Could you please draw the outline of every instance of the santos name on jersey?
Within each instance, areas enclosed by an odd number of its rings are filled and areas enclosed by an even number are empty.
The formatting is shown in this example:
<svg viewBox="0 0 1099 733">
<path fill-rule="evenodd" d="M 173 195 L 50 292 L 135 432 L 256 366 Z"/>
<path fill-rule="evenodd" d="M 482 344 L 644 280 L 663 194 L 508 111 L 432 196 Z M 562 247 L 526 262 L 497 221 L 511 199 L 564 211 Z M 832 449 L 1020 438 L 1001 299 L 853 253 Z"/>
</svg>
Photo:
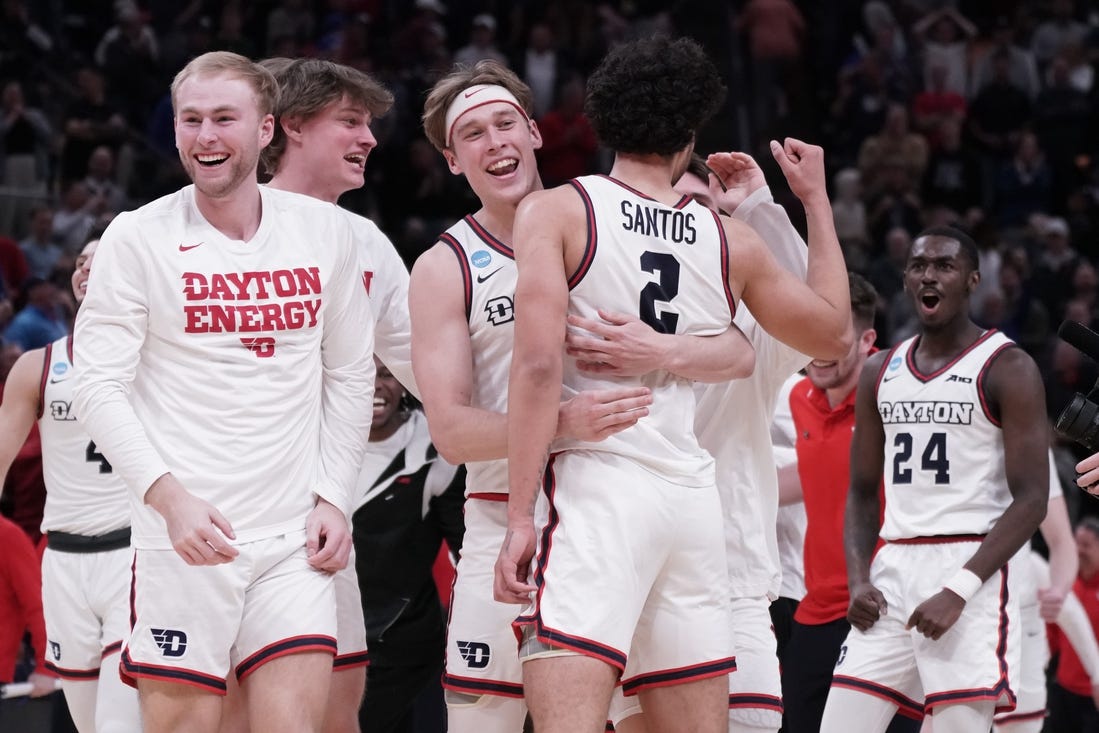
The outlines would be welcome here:
<svg viewBox="0 0 1099 733">
<path fill-rule="evenodd" d="M 570 278 L 569 313 L 599 321 L 598 308 L 636 314 L 658 332 L 673 334 L 715 335 L 729 329 L 735 306 L 728 283 L 729 257 L 724 228 L 718 216 L 686 195 L 673 206 L 666 205 L 607 176 L 585 176 L 571 182 L 584 201 L 588 217 L 588 243 L 581 267 Z M 714 484 L 713 459 L 699 445 L 694 431 L 695 401 L 692 382 L 660 370 L 636 379 L 581 373 L 574 359 L 565 358 L 563 380 L 565 398 L 583 391 L 642 384 L 652 389 L 653 401 L 649 414 L 633 426 L 598 443 L 568 440 L 555 447 L 607 451 L 623 455 L 672 482 L 687 486 L 705 486 Z"/>
</svg>

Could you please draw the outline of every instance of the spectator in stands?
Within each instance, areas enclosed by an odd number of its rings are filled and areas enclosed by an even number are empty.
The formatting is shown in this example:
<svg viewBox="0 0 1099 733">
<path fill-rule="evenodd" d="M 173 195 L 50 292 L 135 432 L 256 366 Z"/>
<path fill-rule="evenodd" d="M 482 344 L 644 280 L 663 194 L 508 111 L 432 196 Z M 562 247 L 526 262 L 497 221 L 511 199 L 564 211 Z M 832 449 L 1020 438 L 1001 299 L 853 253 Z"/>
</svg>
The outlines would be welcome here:
<svg viewBox="0 0 1099 733">
<path fill-rule="evenodd" d="M 22 290 L 25 296 L 26 304 L 14 317 L 3 333 L 3 339 L 17 345 L 24 351 L 42 347 L 66 335 L 69 331 L 65 312 L 60 304 L 61 300 L 58 289 L 51 281 L 33 277 L 23 284 Z"/>
<path fill-rule="evenodd" d="M 531 26 L 527 47 L 517 59 L 516 71 L 532 90 L 535 119 L 542 118 L 552 107 L 559 81 L 563 79 L 568 65 L 565 59 L 565 53 L 558 48 L 553 31 L 548 23 L 538 22 Z"/>
<path fill-rule="evenodd" d="M 805 20 L 792 0 L 748 0 L 737 16 L 736 26 L 745 35 L 751 61 L 752 78 L 753 116 L 756 137 L 768 135 L 774 120 L 786 117 L 801 91 L 800 87 L 802 51 L 806 34 Z"/>
<path fill-rule="evenodd" d="M 892 174 L 889 167 L 899 165 L 910 183 L 921 181 L 927 163 L 928 147 L 926 140 L 920 134 L 910 131 L 908 113 L 903 104 L 889 104 L 884 124 L 878 133 L 866 139 L 859 149 L 858 166 L 869 197 L 879 196 L 889 185 L 887 180 Z"/>
<path fill-rule="evenodd" d="M 161 93 L 163 86 L 160 69 L 159 43 L 153 29 L 146 23 L 141 11 L 132 0 L 121 0 L 116 6 L 117 23 L 107 31 L 96 48 L 94 58 L 112 88 L 125 91 L 124 104 L 124 115 L 131 124 L 143 123 Z"/>
<path fill-rule="evenodd" d="M 124 190 L 115 180 L 115 156 L 113 150 L 108 146 L 103 145 L 94 148 L 87 164 L 88 174 L 83 180 L 83 184 L 92 198 L 98 198 L 101 204 L 93 209 L 93 213 L 97 216 L 107 211 L 117 213 L 128 210 L 130 206 L 129 200 Z"/>
<path fill-rule="evenodd" d="M 568 180 L 588 173 L 593 170 L 598 144 L 593 127 L 583 111 L 585 88 L 583 77 L 573 76 L 562 84 L 557 105 L 539 120 L 538 124 L 543 140 L 543 147 L 538 152 L 538 165 L 544 185 L 548 188 L 562 184 Z"/>
<path fill-rule="evenodd" d="M 1040 223 L 1043 248 L 1036 259 L 1031 281 L 1035 296 L 1039 298 L 1054 318 L 1063 313 L 1065 302 L 1071 297 L 1067 286 L 1071 283 L 1079 261 L 1079 255 L 1071 244 L 1069 230 L 1064 218 L 1047 218 Z"/>
<path fill-rule="evenodd" d="M 106 83 L 103 76 L 95 68 L 85 67 L 76 71 L 76 80 L 79 97 L 65 110 L 63 123 L 64 139 L 61 155 L 61 179 L 65 181 L 82 179 L 87 173 L 87 163 L 93 150 L 100 145 L 108 145 L 116 150 L 128 134 L 126 122 L 120 111 L 124 107 L 108 97 Z"/>
<path fill-rule="evenodd" d="M 39 109 L 27 106 L 21 84 L 17 81 L 10 81 L 4 85 L 0 100 L 0 156 L 3 160 L 3 167 L 0 171 L 0 180 L 5 186 L 37 191 L 46 183 L 47 161 L 52 145 L 52 128 L 44 113 Z"/>
<path fill-rule="evenodd" d="M 939 146 L 931 151 L 921 188 L 922 198 L 925 205 L 946 207 L 958 215 L 964 214 L 972 207 L 980 205 L 980 164 L 975 154 L 962 144 L 962 120 L 950 118 L 942 121 L 938 129 Z"/>
<path fill-rule="evenodd" d="M 943 69 L 943 89 L 964 96 L 968 90 L 968 40 L 977 35 L 977 28 L 954 7 L 948 4 L 927 14 L 913 26 L 913 33 L 924 41 L 924 85 L 930 87 L 937 69 Z"/>
<path fill-rule="evenodd" d="M 947 68 L 944 64 L 936 64 L 928 69 L 928 87 L 914 98 L 912 111 L 913 125 L 916 131 L 923 135 L 927 140 L 933 153 L 942 145 L 942 127 L 945 122 L 953 122 L 959 125 L 964 121 L 967 108 L 966 100 L 961 94 L 946 88 Z"/>
<path fill-rule="evenodd" d="M 911 234 L 922 228 L 922 206 L 916 187 L 916 182 L 911 177 L 911 167 L 902 157 L 890 157 L 884 159 L 876 166 L 880 182 L 878 192 L 871 196 L 868 205 L 870 234 L 874 242 L 883 242 L 887 232 L 896 227 L 904 228 Z"/>
<path fill-rule="evenodd" d="M 982 325 L 999 328 L 1030 354 L 1037 357 L 1045 346 L 1050 336 L 1050 314 L 1040 300 L 1034 298 L 1017 264 L 1011 261 L 1001 263 L 999 277 L 999 290 L 987 294 L 981 305 Z"/>
<path fill-rule="evenodd" d="M 1047 730 L 1089 732 L 1099 730 L 1099 675 L 1094 669 L 1089 676 L 1071 645 L 1064 642 L 1063 634 L 1056 632 L 1051 645 L 1059 655 L 1056 677 L 1050 688 Z M 1081 520 L 1075 531 L 1079 560 L 1079 574 L 1073 590 L 1083 605 L 1094 628 L 1099 629 L 1099 520 L 1090 516 Z"/>
<path fill-rule="evenodd" d="M 1052 175 L 1036 136 L 1032 133 L 1026 132 L 1020 136 L 1013 158 L 1001 164 L 994 191 L 996 219 L 1000 227 L 1013 228 L 1022 227 L 1032 214 L 1047 212 L 1051 203 Z"/>
<path fill-rule="evenodd" d="M 497 22 L 494 16 L 488 13 L 481 13 L 473 18 L 469 43 L 454 54 L 454 62 L 472 66 L 478 61 L 485 59 L 494 60 L 505 66 L 509 65 L 507 59 L 497 48 L 495 42 Z"/>
<path fill-rule="evenodd" d="M 251 58 L 257 57 L 257 47 L 254 41 L 245 34 L 243 26 L 244 19 L 243 14 L 239 6 L 228 2 L 222 9 L 216 35 L 213 44 L 215 50 L 221 50 L 233 52 Z"/>
<path fill-rule="evenodd" d="M 1033 129 L 1046 155 L 1053 180 L 1052 201 L 1060 205 L 1077 182 L 1076 163 L 1077 157 L 1090 151 L 1094 143 L 1094 113 L 1088 95 L 1074 86 L 1071 81 L 1069 62 L 1062 54 L 1053 59 L 1048 68 L 1049 84 L 1039 93 L 1034 106 Z"/>
<path fill-rule="evenodd" d="M 267 52 L 268 56 L 280 56 L 279 51 L 276 47 L 281 38 L 289 38 L 296 39 L 300 42 L 312 38 L 314 34 L 315 20 L 306 0 L 280 0 L 279 4 L 267 15 L 266 28 Z"/>
<path fill-rule="evenodd" d="M 18 244 L 30 269 L 30 274 L 36 277 L 45 279 L 50 277 L 63 251 L 56 241 L 53 228 L 54 211 L 49 207 L 44 205 L 37 205 L 30 211 L 30 223 L 28 236 Z"/>
<path fill-rule="evenodd" d="M 1010 76 L 1010 55 L 1001 49 L 992 54 L 992 76 L 989 82 L 981 88 L 971 104 L 967 130 L 975 142 L 982 160 L 982 186 L 985 192 L 985 206 L 992 204 L 991 193 L 994 189 L 1000 166 L 1010 158 L 1030 120 L 1031 104 L 1025 92 L 1012 82 Z"/>
<path fill-rule="evenodd" d="M 1035 98 L 1040 90 L 1040 85 L 1035 58 L 1030 50 L 1015 43 L 1015 28 L 1006 16 L 998 16 L 994 22 L 990 48 L 979 58 L 975 64 L 968 93 L 970 97 L 976 96 L 977 92 L 989 83 L 993 77 L 993 60 L 997 54 L 1006 55 L 1009 81 L 1031 100 Z"/>
<path fill-rule="evenodd" d="M 105 197 L 91 195 L 87 186 L 81 181 L 73 181 L 65 186 L 60 204 L 53 217 L 53 239 L 61 247 L 63 254 L 73 258 L 78 254 L 84 243 L 88 242 L 88 235 L 98 216 L 107 210 Z M 63 265 L 55 264 L 53 269 L 68 269 Z"/>
<path fill-rule="evenodd" d="M 1031 47 L 1041 70 L 1067 45 L 1071 43 L 1081 44 L 1085 41 L 1089 26 L 1074 19 L 1074 4 L 1072 0 L 1053 0 L 1051 4 L 1052 17 L 1038 25 L 1033 34 L 1031 42 Z"/>
</svg>

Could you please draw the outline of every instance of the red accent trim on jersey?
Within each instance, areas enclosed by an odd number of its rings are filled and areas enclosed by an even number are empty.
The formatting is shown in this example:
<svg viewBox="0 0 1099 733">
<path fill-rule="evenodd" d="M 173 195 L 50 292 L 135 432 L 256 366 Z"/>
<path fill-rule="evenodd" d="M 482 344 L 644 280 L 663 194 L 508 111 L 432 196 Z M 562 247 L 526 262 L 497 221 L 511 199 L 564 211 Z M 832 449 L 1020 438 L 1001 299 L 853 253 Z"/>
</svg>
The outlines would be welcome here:
<svg viewBox="0 0 1099 733">
<path fill-rule="evenodd" d="M 893 689 L 883 685 L 858 678 L 839 675 L 833 675 L 831 687 L 838 687 L 848 689 L 885 700 L 898 706 L 898 713 L 914 720 L 922 720 L 924 716 L 924 706 Z"/>
<path fill-rule="evenodd" d="M 1013 713 L 1002 715 L 996 715 L 994 722 L 998 724 L 1021 722 L 1032 720 L 1044 719 L 1046 716 L 1046 709 L 1023 713 Z"/>
<path fill-rule="evenodd" d="M 131 566 L 131 581 L 129 597 L 130 613 L 130 632 L 136 625 L 136 560 L 137 554 L 135 551 Z"/>
<path fill-rule="evenodd" d="M 730 257 L 727 236 L 719 214 L 715 211 L 711 211 L 715 221 L 719 235 L 722 284 L 729 308 L 730 312 L 730 320 L 735 316 L 737 305 L 729 283 Z"/>
<path fill-rule="evenodd" d="M 453 236 L 448 233 L 444 233 L 440 236 L 440 240 L 450 248 L 458 259 L 463 281 L 463 285 L 465 297 L 465 305 L 466 319 L 468 323 L 471 316 L 472 296 L 472 275 L 466 257 L 465 250 Z"/>
<path fill-rule="evenodd" d="M 93 679 L 98 679 L 100 675 L 100 668 L 81 670 L 63 668 L 58 666 L 51 661 L 47 660 L 45 664 L 46 669 L 53 673 L 58 677 L 65 680 L 82 681 Z"/>
<path fill-rule="evenodd" d="M 333 669 L 337 671 L 369 666 L 370 662 L 369 658 L 369 654 L 367 650 L 340 655 L 336 655 L 333 660 Z"/>
<path fill-rule="evenodd" d="M 1000 420 L 992 415 L 986 396 L 985 389 L 985 378 L 993 363 L 999 355 L 1007 349 L 1017 345 L 1013 343 L 1006 343 L 991 354 L 982 367 L 978 374 L 976 382 L 978 395 L 982 410 L 989 421 L 997 427 L 1002 427 Z"/>
<path fill-rule="evenodd" d="M 237 665 L 235 670 L 237 677 L 241 682 L 262 665 L 281 657 L 293 654 L 317 651 L 329 653 L 335 656 L 337 645 L 335 638 L 325 635 L 301 635 L 280 640 L 266 646 L 251 655 Z"/>
<path fill-rule="evenodd" d="M 573 179 L 568 182 L 580 195 L 585 207 L 587 234 L 584 255 L 576 271 L 568 278 L 567 285 L 570 291 L 578 285 L 591 267 L 597 247 L 597 227 L 594 206 L 587 191 L 577 180 Z"/>
<path fill-rule="evenodd" d="M 513 260 L 515 259 L 514 250 L 500 241 L 485 228 L 471 215 L 467 215 L 464 220 L 477 236 L 487 245 L 501 254 Z"/>
<path fill-rule="evenodd" d="M 946 364 L 930 374 L 923 374 L 915 364 L 914 355 L 921 338 L 920 334 L 916 336 L 911 343 L 906 356 L 906 362 L 910 371 L 915 378 L 924 383 L 928 382 L 942 374 L 954 366 L 963 358 L 993 335 L 999 331 L 994 328 L 990 328 Z"/>
<path fill-rule="evenodd" d="M 471 499 L 498 502 L 508 502 L 508 493 L 492 492 L 473 492 L 466 496 L 467 500 Z"/>
<path fill-rule="evenodd" d="M 1007 704 L 996 704 L 995 713 L 1008 713 L 1016 710 L 1017 698 L 1010 686 L 1007 661 L 1006 660 L 1008 617 L 1006 610 L 1006 604 L 1008 600 L 1008 567 L 1006 566 L 999 571 L 1001 580 L 1000 589 L 998 640 L 996 652 L 1000 672 L 1000 676 L 995 686 L 988 688 L 979 688 L 960 690 L 954 690 L 925 695 L 925 709 L 929 711 L 940 705 L 979 701 L 998 701 L 1002 696 L 1007 695 Z"/>
<path fill-rule="evenodd" d="M 105 658 L 110 655 L 121 651 L 122 645 L 122 641 L 120 640 L 107 645 L 101 652 L 101 659 Z"/>
<path fill-rule="evenodd" d="M 613 183 L 627 190 L 639 198 L 663 204 L 656 199 L 638 190 L 618 179 L 606 174 L 597 174 L 597 176 Z M 671 208 L 680 209 L 694 199 L 689 195 L 683 195 Z"/>
<path fill-rule="evenodd" d="M 727 675 L 737 670 L 735 657 L 728 657 L 712 661 L 668 670 L 661 670 L 647 673 L 622 681 L 621 685 L 624 696 L 632 696 L 643 690 L 675 685 L 690 681 L 705 679 Z"/>
<path fill-rule="evenodd" d="M 464 677 L 445 673 L 442 682 L 443 688 L 466 694 L 477 695 L 489 695 L 519 699 L 523 698 L 523 686 L 520 684 L 495 680 Z"/>
<path fill-rule="evenodd" d="M 782 699 L 776 696 L 754 693 L 736 693 L 728 695 L 728 705 L 729 709 L 740 709 L 751 708 L 771 710 L 775 711 L 781 714 L 784 710 Z"/>
<path fill-rule="evenodd" d="M 38 393 L 38 405 L 36 415 L 36 419 L 40 420 L 43 416 L 44 412 L 45 398 L 45 392 L 52 359 L 53 341 L 44 347 L 44 353 L 43 362 Z"/>
<path fill-rule="evenodd" d="M 958 535 L 945 535 L 923 536 L 886 540 L 882 540 L 888 544 L 911 545 L 946 544 L 966 542 L 981 542 L 985 539 L 986 535 L 980 534 L 960 534 Z"/>
<path fill-rule="evenodd" d="M 73 351 L 73 335 L 69 334 L 66 340 L 66 350 L 68 359 L 70 364 L 74 364 Z"/>
</svg>

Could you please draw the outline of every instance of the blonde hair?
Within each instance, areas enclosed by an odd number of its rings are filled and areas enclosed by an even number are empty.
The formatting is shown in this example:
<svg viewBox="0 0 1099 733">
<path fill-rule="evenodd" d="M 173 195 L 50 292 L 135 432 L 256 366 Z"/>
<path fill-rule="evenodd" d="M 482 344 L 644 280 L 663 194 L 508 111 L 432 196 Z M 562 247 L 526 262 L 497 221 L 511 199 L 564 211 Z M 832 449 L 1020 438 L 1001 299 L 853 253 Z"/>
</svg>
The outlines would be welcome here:
<svg viewBox="0 0 1099 733">
<path fill-rule="evenodd" d="M 260 65 L 241 55 L 224 51 L 215 51 L 203 54 L 190 61 L 174 78 L 171 85 L 171 96 L 173 108 L 177 108 L 177 96 L 180 86 L 191 77 L 227 74 L 240 79 L 249 84 L 254 92 L 260 115 L 274 114 L 279 98 L 278 85 L 270 71 Z"/>
<path fill-rule="evenodd" d="M 530 88 L 512 71 L 498 62 L 490 60 L 483 60 L 472 66 L 459 66 L 433 86 L 425 102 L 422 118 L 425 134 L 434 147 L 441 152 L 447 148 L 446 114 L 452 103 L 459 93 L 472 86 L 484 84 L 502 86 L 514 95 L 528 117 L 533 118 L 533 100 Z"/>
</svg>

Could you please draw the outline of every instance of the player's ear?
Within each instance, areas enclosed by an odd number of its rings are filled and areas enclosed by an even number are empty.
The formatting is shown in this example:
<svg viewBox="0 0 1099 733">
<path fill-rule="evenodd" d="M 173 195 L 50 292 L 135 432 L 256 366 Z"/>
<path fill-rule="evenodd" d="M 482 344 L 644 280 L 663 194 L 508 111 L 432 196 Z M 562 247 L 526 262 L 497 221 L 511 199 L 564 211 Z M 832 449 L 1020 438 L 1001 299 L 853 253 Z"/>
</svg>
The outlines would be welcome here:
<svg viewBox="0 0 1099 733">
<path fill-rule="evenodd" d="M 455 175 L 461 175 L 463 171 L 459 163 L 455 154 L 452 149 L 448 148 L 442 151 L 450 172 Z"/>
<path fill-rule="evenodd" d="M 291 117 L 282 117 L 278 122 L 287 138 L 296 142 L 300 142 L 303 136 L 302 129 L 302 125 L 304 121 L 301 117 L 297 116 Z"/>
<path fill-rule="evenodd" d="M 979 270 L 974 269 L 969 275 L 967 283 L 968 292 L 971 294 L 976 291 L 981 279 L 981 276 Z"/>
<path fill-rule="evenodd" d="M 536 122 L 531 118 L 529 121 L 529 127 L 532 140 L 532 146 L 535 150 L 540 149 L 543 145 L 543 140 L 539 129 Z"/>
</svg>

